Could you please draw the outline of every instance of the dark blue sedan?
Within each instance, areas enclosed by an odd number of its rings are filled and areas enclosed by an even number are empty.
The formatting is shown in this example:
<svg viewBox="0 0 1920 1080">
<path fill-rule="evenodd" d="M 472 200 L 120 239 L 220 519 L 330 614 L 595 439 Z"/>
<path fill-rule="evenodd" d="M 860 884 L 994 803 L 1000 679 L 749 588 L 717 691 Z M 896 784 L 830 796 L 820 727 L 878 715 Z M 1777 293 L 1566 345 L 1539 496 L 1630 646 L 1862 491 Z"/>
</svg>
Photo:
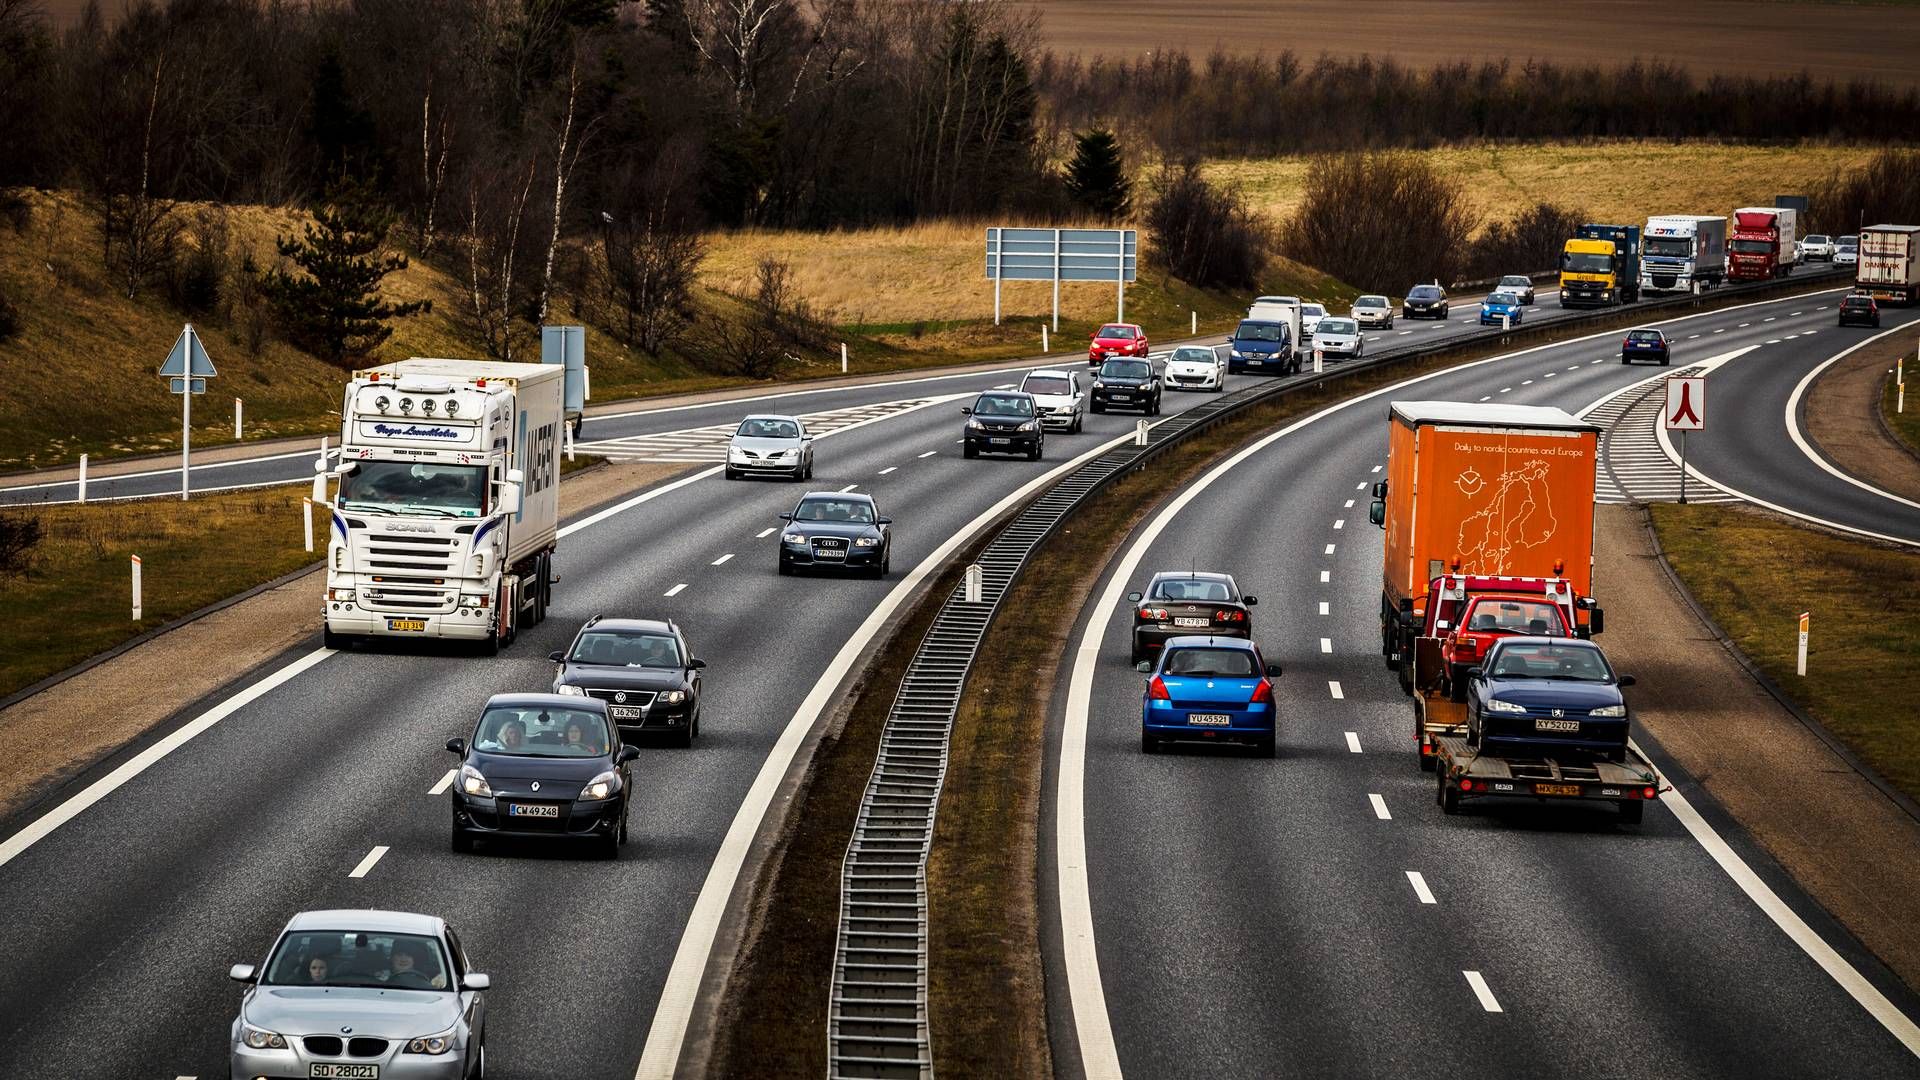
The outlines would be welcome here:
<svg viewBox="0 0 1920 1080">
<path fill-rule="evenodd" d="M 1143 697 L 1142 751 L 1155 754 L 1166 741 L 1232 742 L 1252 745 L 1260 756 L 1271 757 L 1275 751 L 1276 712 L 1271 679 L 1281 675 L 1279 664 L 1265 664 L 1256 645 L 1249 640 L 1208 636 L 1184 636 L 1168 639 L 1156 664 L 1144 661 L 1135 667 L 1151 674 Z"/>
<path fill-rule="evenodd" d="M 1629 331 L 1621 343 L 1621 363 L 1627 364 L 1642 360 L 1656 360 L 1662 367 L 1670 363 L 1670 344 L 1663 331 L 1651 328 L 1638 328 Z"/>
<path fill-rule="evenodd" d="M 1480 667 L 1469 671 L 1468 745 L 1490 755 L 1519 758 L 1588 755 L 1621 761 L 1626 757 L 1631 715 L 1621 689 L 1633 684 L 1632 676 L 1616 675 L 1600 649 L 1590 641 L 1532 636 L 1501 639 L 1492 646 Z"/>
<path fill-rule="evenodd" d="M 1521 324 L 1524 314 L 1524 306 L 1522 298 L 1517 294 L 1510 292 L 1493 292 L 1481 304 L 1479 321 L 1481 325 L 1501 325 L 1504 316 L 1508 326 L 1516 326 Z"/>
</svg>

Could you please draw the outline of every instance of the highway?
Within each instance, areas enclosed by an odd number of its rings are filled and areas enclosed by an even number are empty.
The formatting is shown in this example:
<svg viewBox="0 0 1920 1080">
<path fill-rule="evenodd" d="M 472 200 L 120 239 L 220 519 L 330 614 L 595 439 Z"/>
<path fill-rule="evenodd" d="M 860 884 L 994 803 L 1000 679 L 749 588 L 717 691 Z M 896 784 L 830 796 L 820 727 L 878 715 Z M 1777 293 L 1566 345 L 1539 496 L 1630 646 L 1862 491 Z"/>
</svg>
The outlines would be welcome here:
<svg viewBox="0 0 1920 1080">
<path fill-rule="evenodd" d="M 1522 1075 L 1743 1077 L 1914 1076 L 1920 1045 L 1916 1002 L 1658 751 L 1641 741 L 1678 788 L 1636 828 L 1615 825 L 1610 809 L 1491 804 L 1446 818 L 1435 804 L 1433 775 L 1417 770 L 1409 703 L 1379 657 L 1381 533 L 1367 522 L 1368 487 L 1383 474 L 1387 401 L 1420 398 L 1555 405 L 1577 412 L 1656 372 L 1618 364 L 1618 335 L 1608 334 L 1459 368 L 1309 417 L 1241 453 L 1150 516 L 1101 576 L 1066 658 L 1054 716 L 1059 751 L 1048 772 L 1052 851 L 1043 857 L 1053 1045 L 1068 1074 L 1186 1077 Z M 1140 753 L 1141 676 L 1128 665 L 1126 591 L 1188 561 L 1235 574 L 1242 589 L 1259 596 L 1254 636 L 1286 672 L 1277 682 L 1279 758 L 1270 762 L 1225 749 Z M 1817 364 L 1874 332 L 1835 328 L 1831 294 L 1711 313 L 1670 324 L 1676 368 L 1739 351 L 1709 378 L 1709 429 L 1737 446 L 1773 443 L 1768 469 L 1798 453 L 1784 434 L 1784 393 Z M 1759 474 L 1753 486 L 1771 500 L 1842 512 L 1821 502 L 1844 485 Z M 1852 992 L 1820 965 L 1827 943 L 1863 978 Z M 1701 468 L 1711 477 L 1739 452 L 1702 439 Z M 1753 885 L 1785 900 L 1784 923 L 1760 907 Z M 1920 527 L 1919 511 L 1885 526 Z"/>
</svg>

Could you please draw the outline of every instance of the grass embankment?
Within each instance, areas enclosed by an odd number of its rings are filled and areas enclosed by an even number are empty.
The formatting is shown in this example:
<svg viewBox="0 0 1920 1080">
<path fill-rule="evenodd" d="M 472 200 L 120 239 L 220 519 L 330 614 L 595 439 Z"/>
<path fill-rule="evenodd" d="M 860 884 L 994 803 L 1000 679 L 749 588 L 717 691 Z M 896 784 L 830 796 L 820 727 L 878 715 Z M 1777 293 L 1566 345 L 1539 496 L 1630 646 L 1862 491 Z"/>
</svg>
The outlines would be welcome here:
<svg viewBox="0 0 1920 1080">
<path fill-rule="evenodd" d="M 1910 383 L 1904 410 L 1898 411 L 1900 403 L 1898 389 L 1892 376 L 1887 377 L 1882 394 L 1881 409 L 1888 428 L 1899 441 L 1916 454 L 1920 454 L 1920 362 L 1908 365 L 1914 382 Z"/>
<path fill-rule="evenodd" d="M 314 562 L 301 537 L 301 492 L 288 489 L 201 495 L 186 503 L 168 499 L 54 506 L 25 511 L 41 521 L 46 531 L 29 574 L 0 582 L 0 696 L 7 695 L 147 630 Z M 143 619 L 131 621 L 130 559 L 135 554 L 143 561 Z M 325 518 L 316 521 L 316 545 L 325 543 Z"/>
<path fill-rule="evenodd" d="M 1723 506 L 1656 504 L 1652 509 L 1654 528 L 1675 570 L 1707 612 L 1755 664 L 1880 775 L 1911 797 L 1920 798 L 1920 621 L 1920 553 L 1867 543 L 1797 526 L 1775 516 Z M 1811 612 L 1807 677 L 1796 675 L 1798 615 Z"/>
</svg>

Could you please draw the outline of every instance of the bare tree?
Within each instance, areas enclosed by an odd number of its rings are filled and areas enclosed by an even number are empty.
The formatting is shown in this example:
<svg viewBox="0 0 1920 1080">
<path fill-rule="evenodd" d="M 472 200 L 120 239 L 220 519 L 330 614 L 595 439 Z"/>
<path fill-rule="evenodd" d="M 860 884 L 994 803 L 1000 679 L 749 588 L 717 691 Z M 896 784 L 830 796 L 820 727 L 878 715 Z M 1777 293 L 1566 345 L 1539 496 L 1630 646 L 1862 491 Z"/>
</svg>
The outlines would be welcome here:
<svg viewBox="0 0 1920 1080">
<path fill-rule="evenodd" d="M 520 228 L 538 165 L 537 159 L 528 160 L 524 181 L 470 178 L 468 186 L 468 227 L 465 241 L 468 257 L 468 282 L 472 321 L 489 356 L 500 361 L 513 361 L 517 347 L 529 334 L 516 316 L 515 266 L 520 242 Z"/>
<path fill-rule="evenodd" d="M 789 265 L 770 256 L 762 258 L 756 268 L 755 292 L 737 319 L 716 313 L 710 323 L 709 366 L 719 371 L 754 379 L 770 379 L 800 359 L 793 350 L 820 344 L 820 331 L 805 300 L 795 294 Z"/>
<path fill-rule="evenodd" d="M 422 95 L 421 116 L 421 176 L 422 190 L 419 229 L 421 254 L 431 254 L 436 240 L 436 214 L 440 197 L 444 188 L 454 132 L 451 111 L 443 107 L 435 114 L 433 73 L 429 71 L 427 84 Z"/>
<path fill-rule="evenodd" d="M 551 223 L 534 321 L 543 324 L 547 318 L 554 275 L 555 258 L 564 219 L 565 196 L 569 179 L 597 123 L 597 118 L 587 121 L 576 140 L 574 132 L 580 89 L 578 58 L 577 54 L 569 70 L 566 101 L 557 136 L 554 157 L 554 189 Z"/>
</svg>

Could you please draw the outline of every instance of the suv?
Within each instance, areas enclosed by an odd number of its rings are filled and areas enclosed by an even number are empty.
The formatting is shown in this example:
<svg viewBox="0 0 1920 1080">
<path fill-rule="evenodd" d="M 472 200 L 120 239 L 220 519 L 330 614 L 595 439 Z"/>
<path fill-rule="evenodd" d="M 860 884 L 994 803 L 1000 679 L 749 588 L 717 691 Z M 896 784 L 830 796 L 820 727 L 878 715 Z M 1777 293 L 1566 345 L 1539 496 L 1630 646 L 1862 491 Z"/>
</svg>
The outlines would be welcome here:
<svg viewBox="0 0 1920 1080">
<path fill-rule="evenodd" d="M 1019 387 L 1019 391 L 1032 397 L 1043 426 L 1059 427 L 1067 433 L 1078 433 L 1083 429 L 1085 397 L 1077 372 L 1054 369 L 1041 369 L 1027 373 Z"/>
<path fill-rule="evenodd" d="M 1838 325 L 1864 325 L 1877 328 L 1881 325 L 1877 303 L 1871 295 L 1863 294 L 1855 294 L 1844 297 L 1838 306 Z"/>
<path fill-rule="evenodd" d="M 1097 368 L 1108 358 L 1116 356 L 1148 356 L 1150 349 L 1149 341 L 1142 328 L 1136 324 L 1115 323 L 1105 325 L 1092 334 L 1088 357 L 1089 366 Z"/>
<path fill-rule="evenodd" d="M 1414 286 L 1407 295 L 1402 306 L 1402 316 L 1411 319 L 1422 317 L 1429 317 L 1444 320 L 1448 318 L 1448 302 L 1445 290 L 1436 284 Z"/>
<path fill-rule="evenodd" d="M 649 732 L 663 732 L 680 746 L 690 746 L 699 733 L 701 685 L 705 662 L 693 656 L 681 629 L 672 621 L 594 616 L 583 625 L 567 648 L 549 654 L 549 659 L 560 665 L 552 684 L 553 693 L 593 698 L 605 702 L 609 719 L 618 729 L 622 741 Z"/>
<path fill-rule="evenodd" d="M 1808 261 L 1832 261 L 1836 246 L 1832 238 L 1825 234 L 1809 234 L 1800 242 L 1803 258 Z"/>
<path fill-rule="evenodd" d="M 963 457 L 973 459 L 983 452 L 1003 454 L 1023 454 L 1030 460 L 1040 460 L 1044 447 L 1043 423 L 1034 397 L 1030 394 L 1013 391 L 987 391 L 980 394 L 971 406 L 962 407 L 960 412 L 969 417 L 963 428 Z"/>
<path fill-rule="evenodd" d="M 1631 329 L 1623 339 L 1621 349 L 1621 363 L 1629 364 L 1641 359 L 1657 360 L 1662 367 L 1670 363 L 1670 345 L 1662 330 L 1650 328 Z"/>
<path fill-rule="evenodd" d="M 1095 413 L 1103 413 L 1112 408 L 1138 409 L 1147 415 L 1159 415 L 1161 409 L 1162 385 L 1154 363 L 1146 359 L 1111 359 L 1102 365 L 1092 385 L 1090 408 Z"/>
</svg>

